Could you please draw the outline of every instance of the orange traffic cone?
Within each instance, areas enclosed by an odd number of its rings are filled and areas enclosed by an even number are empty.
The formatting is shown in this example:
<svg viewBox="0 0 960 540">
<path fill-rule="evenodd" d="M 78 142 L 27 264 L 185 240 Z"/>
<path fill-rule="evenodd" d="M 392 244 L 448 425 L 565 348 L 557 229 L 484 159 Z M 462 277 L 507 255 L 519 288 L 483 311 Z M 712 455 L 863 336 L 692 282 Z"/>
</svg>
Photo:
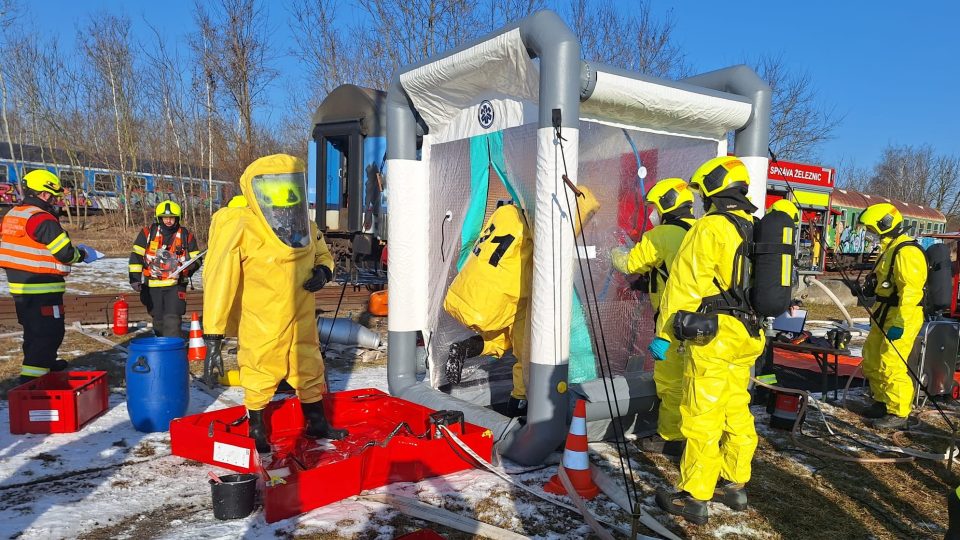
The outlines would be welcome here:
<svg viewBox="0 0 960 540">
<path fill-rule="evenodd" d="M 197 313 L 193 311 L 190 325 L 188 349 L 188 361 L 204 361 L 206 354 L 206 347 L 203 338 L 203 333 L 199 321 Z"/>
<path fill-rule="evenodd" d="M 586 430 L 585 403 L 582 399 L 577 399 L 574 412 L 565 446 L 561 465 L 565 470 L 574 488 L 582 498 L 589 500 L 595 497 L 600 491 L 592 479 L 589 464 Z M 567 491 L 562 484 L 558 475 L 554 475 L 544 487 L 545 491 L 560 495 L 567 495 Z"/>
</svg>

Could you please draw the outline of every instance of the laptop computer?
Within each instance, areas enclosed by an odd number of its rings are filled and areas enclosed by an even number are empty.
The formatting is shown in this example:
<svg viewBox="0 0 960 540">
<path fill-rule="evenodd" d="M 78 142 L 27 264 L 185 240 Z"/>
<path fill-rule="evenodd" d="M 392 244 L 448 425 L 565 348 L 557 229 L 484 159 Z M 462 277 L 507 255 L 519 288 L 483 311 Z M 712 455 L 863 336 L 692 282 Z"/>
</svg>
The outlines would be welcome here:
<svg viewBox="0 0 960 540">
<path fill-rule="evenodd" d="M 773 326 L 773 330 L 780 332 L 787 332 L 795 335 L 803 332 L 804 327 L 807 315 L 807 311 L 803 309 L 792 309 L 785 312 L 774 319 Z"/>
</svg>

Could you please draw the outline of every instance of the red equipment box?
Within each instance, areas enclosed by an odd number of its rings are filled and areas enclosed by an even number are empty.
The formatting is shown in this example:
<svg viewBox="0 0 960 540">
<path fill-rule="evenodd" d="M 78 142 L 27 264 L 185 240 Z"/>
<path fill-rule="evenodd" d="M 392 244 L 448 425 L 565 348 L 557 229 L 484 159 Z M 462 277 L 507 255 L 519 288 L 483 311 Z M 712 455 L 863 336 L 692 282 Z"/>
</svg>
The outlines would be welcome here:
<svg viewBox="0 0 960 540">
<path fill-rule="evenodd" d="M 61 371 L 49 373 L 13 389 L 8 394 L 9 406 L 10 430 L 12 434 L 26 434 L 70 433 L 78 431 L 87 423 L 106 411 L 108 407 L 109 388 L 106 371 L 74 372 Z"/>
<path fill-rule="evenodd" d="M 302 437 L 305 422 L 297 398 L 271 402 L 264 414 L 273 447 L 272 461 L 261 466 L 258 461 L 253 439 L 248 437 L 245 409 L 241 406 L 189 416 L 172 421 L 170 425 L 172 454 L 240 472 L 257 472 L 263 476 L 265 517 L 268 522 L 275 522 L 392 482 L 411 482 L 472 468 L 474 464 L 464 452 L 439 432 L 431 418 L 439 415 L 428 408 L 394 397 L 375 389 L 362 389 L 325 395 L 323 402 L 327 418 L 334 427 L 349 429 L 349 436 L 341 441 L 315 441 Z M 445 425 L 480 456 L 490 460 L 494 438 L 489 430 L 466 422 L 455 421 Z"/>
</svg>

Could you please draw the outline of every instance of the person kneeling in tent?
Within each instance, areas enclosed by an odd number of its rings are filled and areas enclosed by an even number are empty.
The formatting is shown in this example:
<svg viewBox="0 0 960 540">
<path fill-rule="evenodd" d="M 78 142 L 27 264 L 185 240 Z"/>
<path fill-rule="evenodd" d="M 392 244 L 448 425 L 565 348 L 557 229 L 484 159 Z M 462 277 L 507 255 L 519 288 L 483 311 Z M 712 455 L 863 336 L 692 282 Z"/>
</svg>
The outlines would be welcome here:
<svg viewBox="0 0 960 540">
<path fill-rule="evenodd" d="M 341 439 L 347 435 L 347 431 L 330 427 L 321 401 L 326 388 L 324 367 L 315 320 L 315 293 L 332 277 L 333 261 L 322 235 L 308 219 L 303 161 L 283 153 L 257 159 L 247 168 L 239 182 L 248 206 L 220 209 L 211 224 L 207 265 L 204 277 L 204 338 L 208 348 L 207 364 L 217 364 L 224 335 L 235 324 L 239 343 L 240 381 L 249 418 L 249 431 L 259 453 L 270 453 L 269 430 L 262 413 L 284 378 L 294 387 L 302 405 L 307 437 Z"/>
<path fill-rule="evenodd" d="M 526 354 L 527 312 L 532 276 L 533 249 L 532 236 L 523 210 L 512 204 L 506 204 L 497 208 L 489 218 L 465 263 L 449 288 L 444 301 L 444 308 L 452 317 L 478 334 L 451 345 L 445 368 L 447 383 L 441 389 L 460 383 L 465 359 L 483 355 L 500 358 L 511 349 L 516 359 L 513 369 L 513 387 L 508 405 L 508 416 L 519 416 L 525 414 L 526 402 L 526 389 L 523 371 L 523 359 Z M 576 233 L 597 211 L 599 204 L 590 189 L 578 185 L 580 219 L 575 221 Z"/>
<path fill-rule="evenodd" d="M 615 248 L 611 253 L 611 260 L 615 269 L 625 274 L 642 274 L 633 287 L 648 293 L 654 313 L 654 324 L 659 316 L 660 298 L 669 274 L 669 270 L 687 232 L 695 222 L 692 211 L 694 197 L 686 182 L 678 178 L 667 178 L 656 183 L 647 194 L 646 201 L 655 207 L 660 218 L 660 224 L 644 234 L 638 243 L 631 248 Z M 683 358 L 678 349 L 678 344 L 671 344 L 663 361 L 656 362 L 654 368 L 654 378 L 660 403 L 658 417 L 657 435 L 643 439 L 641 445 L 644 451 L 660 453 L 677 458 L 683 453 L 684 437 L 680 430 L 680 410 Z"/>
</svg>

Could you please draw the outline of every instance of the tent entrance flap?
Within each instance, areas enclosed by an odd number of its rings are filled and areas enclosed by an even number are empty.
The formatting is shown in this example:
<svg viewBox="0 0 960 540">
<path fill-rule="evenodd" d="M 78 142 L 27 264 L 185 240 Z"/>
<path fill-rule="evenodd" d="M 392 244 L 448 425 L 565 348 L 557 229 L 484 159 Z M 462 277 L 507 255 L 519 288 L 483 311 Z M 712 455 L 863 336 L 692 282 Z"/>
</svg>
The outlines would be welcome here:
<svg viewBox="0 0 960 540">
<path fill-rule="evenodd" d="M 457 265 L 458 270 L 462 269 L 473 246 L 480 234 L 482 226 L 490 212 L 490 185 L 491 169 L 500 181 L 515 204 L 522 209 L 526 208 L 508 178 L 503 149 L 503 130 L 492 133 L 470 137 L 471 188 L 468 209 L 465 215 L 461 232 L 461 243 Z"/>
</svg>

